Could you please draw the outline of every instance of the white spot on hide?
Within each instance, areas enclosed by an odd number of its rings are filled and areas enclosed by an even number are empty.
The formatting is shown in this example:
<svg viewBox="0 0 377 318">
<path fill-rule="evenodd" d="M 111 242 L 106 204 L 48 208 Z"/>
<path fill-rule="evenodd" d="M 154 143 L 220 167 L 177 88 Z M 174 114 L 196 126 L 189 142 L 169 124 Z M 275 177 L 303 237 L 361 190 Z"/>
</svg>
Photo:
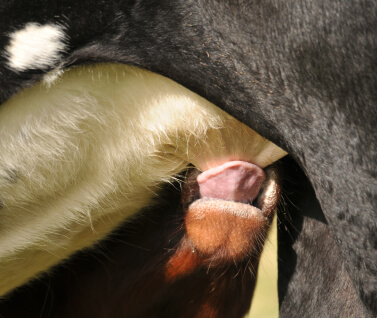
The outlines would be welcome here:
<svg viewBox="0 0 377 318">
<path fill-rule="evenodd" d="M 46 69 L 56 64 L 60 57 L 66 46 L 64 42 L 66 36 L 61 27 L 53 24 L 41 25 L 34 23 L 29 23 L 22 29 L 10 34 L 10 42 L 6 49 L 6 56 L 8 59 L 8 65 L 15 70 L 20 71 L 24 71 L 30 69 Z"/>
</svg>

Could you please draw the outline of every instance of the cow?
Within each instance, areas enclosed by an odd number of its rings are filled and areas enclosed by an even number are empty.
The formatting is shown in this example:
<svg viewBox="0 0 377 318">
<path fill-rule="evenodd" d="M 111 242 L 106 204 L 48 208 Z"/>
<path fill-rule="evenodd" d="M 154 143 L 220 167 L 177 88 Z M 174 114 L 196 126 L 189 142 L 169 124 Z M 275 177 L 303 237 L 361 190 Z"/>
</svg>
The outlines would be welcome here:
<svg viewBox="0 0 377 318">
<path fill-rule="evenodd" d="M 281 316 L 375 316 L 377 312 L 376 223 L 376 106 L 376 4 L 372 1 L 355 1 L 344 3 L 329 1 L 178 1 L 56 1 L 47 5 L 41 1 L 30 3 L 15 0 L 0 5 L 1 22 L 0 99 L 1 147 L 1 242 L 2 291 L 6 294 L 75 252 L 99 241 L 130 216 L 153 205 L 158 212 L 162 202 L 152 204 L 153 194 L 160 191 L 162 181 L 175 184 L 173 179 L 180 176 L 189 183 L 192 165 L 202 171 L 215 169 L 233 161 L 252 163 L 255 171 L 269 166 L 287 153 L 289 157 L 279 162 L 285 174 L 280 188 L 287 205 L 279 213 L 279 290 Z M 167 209 L 179 210 L 185 223 L 186 233 L 177 241 L 184 245 L 187 234 L 195 249 L 208 248 L 202 236 L 195 242 L 196 232 L 187 232 L 191 205 L 184 206 L 186 195 L 182 190 L 181 203 Z M 144 117 L 134 118 L 134 112 L 115 103 L 124 97 L 116 88 L 118 83 L 127 82 L 128 75 L 134 79 L 125 85 L 131 94 L 130 102 Z M 129 150 L 121 153 L 132 159 L 125 168 L 117 154 L 123 141 Z M 208 306 L 203 304 L 198 313 L 209 316 Z M 196 309 L 181 305 L 182 315 Z M 147 151 L 156 145 L 158 151 L 152 157 Z M 155 299 L 145 294 L 133 301 L 143 303 L 142 298 Z M 170 103 L 182 110 L 161 107 Z M 201 192 L 193 181 L 195 195 Z M 148 105 L 148 111 L 140 110 L 141 105 Z M 152 160 L 152 164 L 143 161 L 145 157 Z M 244 308 L 233 315 L 243 315 Z M 168 113 L 170 122 L 163 122 Z M 133 123 L 124 128 L 123 122 Z M 109 148 L 93 147 L 100 144 Z"/>
</svg>

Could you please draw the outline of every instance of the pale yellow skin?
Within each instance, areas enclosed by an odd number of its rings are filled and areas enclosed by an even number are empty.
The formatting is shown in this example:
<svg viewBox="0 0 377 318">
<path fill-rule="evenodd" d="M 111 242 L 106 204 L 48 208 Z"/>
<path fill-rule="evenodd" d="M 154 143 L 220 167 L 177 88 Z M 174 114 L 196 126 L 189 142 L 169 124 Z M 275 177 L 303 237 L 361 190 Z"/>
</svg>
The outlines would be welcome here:
<svg viewBox="0 0 377 318">
<path fill-rule="evenodd" d="M 164 182 L 170 182 L 191 163 L 203 171 L 230 160 L 245 160 L 264 167 L 284 156 L 285 152 L 209 102 L 167 78 L 133 67 L 118 65 L 101 65 L 76 68 L 66 72 L 49 87 L 42 83 L 25 90 L 0 107 L 0 199 L 3 206 L 0 210 L 0 295 L 4 295 L 11 290 L 29 280 L 78 250 L 91 245 L 105 236 L 125 219 L 150 203 Z"/>
</svg>

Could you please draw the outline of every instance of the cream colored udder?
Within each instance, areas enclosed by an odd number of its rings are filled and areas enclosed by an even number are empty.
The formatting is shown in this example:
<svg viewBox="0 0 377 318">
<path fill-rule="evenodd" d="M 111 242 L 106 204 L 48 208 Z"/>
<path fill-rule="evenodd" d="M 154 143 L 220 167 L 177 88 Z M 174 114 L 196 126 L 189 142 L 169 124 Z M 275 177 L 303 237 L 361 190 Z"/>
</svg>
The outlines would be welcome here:
<svg viewBox="0 0 377 318">
<path fill-rule="evenodd" d="M 29 280 L 38 273 L 47 269 L 78 250 L 91 245 L 102 238 L 126 218 L 150 203 L 163 182 L 170 182 L 191 163 L 203 171 L 230 160 L 249 161 L 264 167 L 284 156 L 285 152 L 207 101 L 170 80 L 155 74 L 129 66 L 113 65 L 101 65 L 88 67 L 78 67 L 66 72 L 49 88 L 41 84 L 25 90 L 0 107 L 0 240 L 0 296 Z"/>
</svg>

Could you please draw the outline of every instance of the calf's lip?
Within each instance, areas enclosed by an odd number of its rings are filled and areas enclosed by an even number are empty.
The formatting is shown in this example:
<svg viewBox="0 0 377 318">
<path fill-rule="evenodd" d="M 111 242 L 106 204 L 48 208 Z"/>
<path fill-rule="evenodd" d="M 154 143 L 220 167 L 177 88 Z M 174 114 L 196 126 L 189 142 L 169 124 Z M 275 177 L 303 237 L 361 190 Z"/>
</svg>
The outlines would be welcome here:
<svg viewBox="0 0 377 318">
<path fill-rule="evenodd" d="M 193 250 L 197 250 L 201 256 L 202 261 L 212 264 L 218 264 L 231 262 L 241 260 L 249 255 L 259 255 L 261 242 L 263 242 L 268 228 L 277 205 L 280 193 L 278 174 L 274 166 L 265 169 L 266 178 L 262 185 L 258 194 L 254 201 L 246 203 L 209 197 L 200 198 L 199 191 L 199 186 L 195 177 L 199 172 L 192 172 L 192 175 L 188 177 L 188 184 L 185 188 L 191 188 L 191 200 L 184 205 L 185 211 L 184 219 L 187 236 L 192 245 Z M 183 195 L 187 194 L 184 188 Z"/>
</svg>

